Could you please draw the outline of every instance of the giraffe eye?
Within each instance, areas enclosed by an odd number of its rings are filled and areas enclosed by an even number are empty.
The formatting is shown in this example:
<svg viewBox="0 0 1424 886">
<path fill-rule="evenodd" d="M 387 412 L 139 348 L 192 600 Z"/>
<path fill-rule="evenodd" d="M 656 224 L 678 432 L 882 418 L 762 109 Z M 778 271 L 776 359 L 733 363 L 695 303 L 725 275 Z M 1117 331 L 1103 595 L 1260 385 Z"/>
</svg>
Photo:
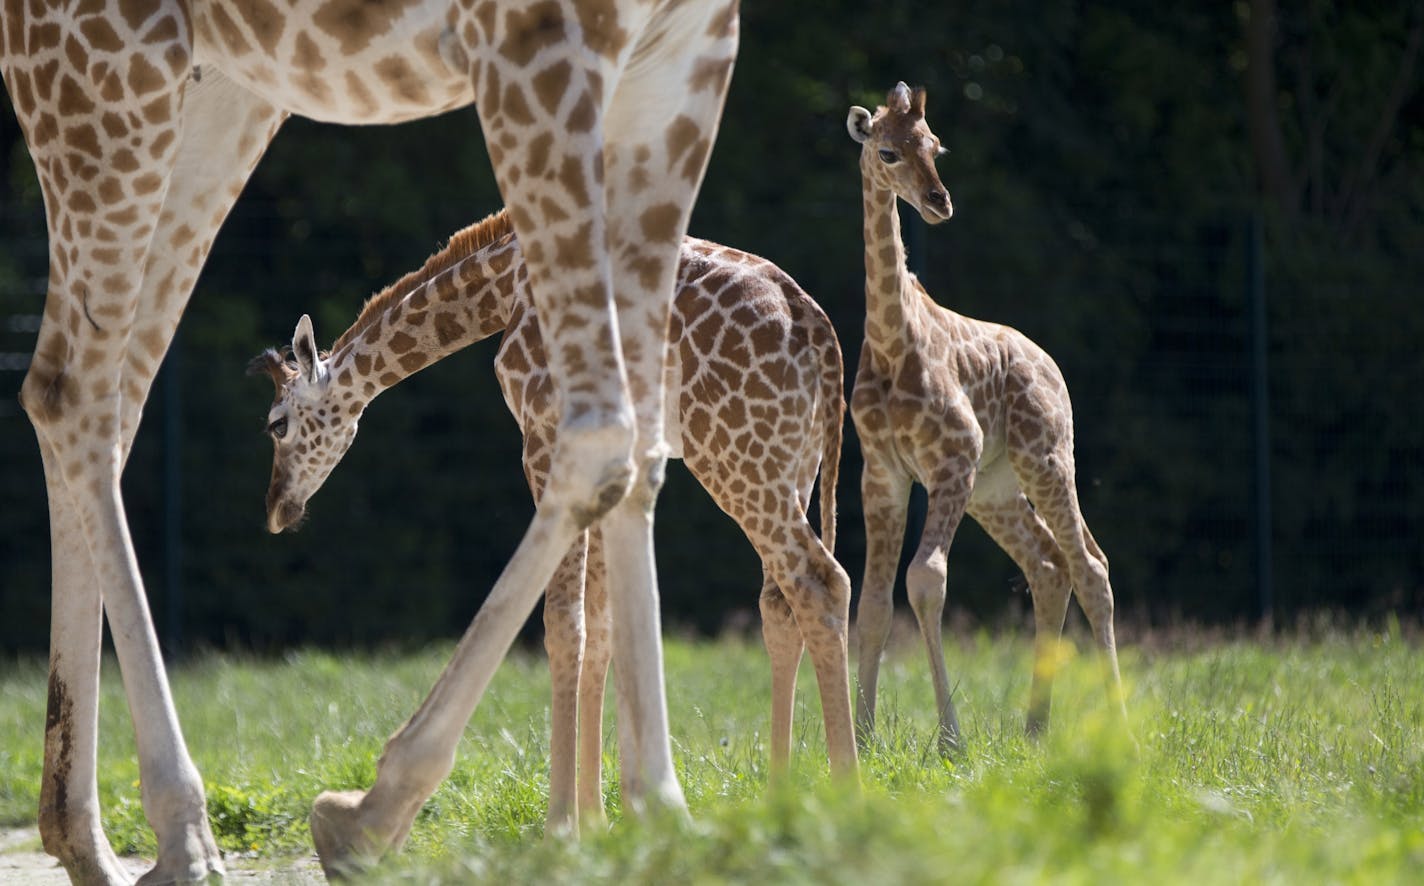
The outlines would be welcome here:
<svg viewBox="0 0 1424 886">
<path fill-rule="evenodd" d="M 881 149 L 879 152 L 879 156 L 882 161 L 887 164 L 893 164 L 899 161 L 899 157 L 894 151 L 886 149 Z"/>
<path fill-rule="evenodd" d="M 269 424 L 267 431 L 274 439 L 281 439 L 286 436 L 288 428 L 288 421 L 286 417 L 282 417 Z"/>
</svg>

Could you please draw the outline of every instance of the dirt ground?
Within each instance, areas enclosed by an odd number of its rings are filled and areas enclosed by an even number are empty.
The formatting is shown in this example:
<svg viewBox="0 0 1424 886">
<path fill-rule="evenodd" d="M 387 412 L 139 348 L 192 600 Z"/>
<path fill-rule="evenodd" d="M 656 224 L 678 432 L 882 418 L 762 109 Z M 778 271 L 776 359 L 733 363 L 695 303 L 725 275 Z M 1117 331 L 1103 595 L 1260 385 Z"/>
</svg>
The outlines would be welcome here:
<svg viewBox="0 0 1424 886">
<path fill-rule="evenodd" d="M 37 828 L 0 830 L 0 886 L 67 886 L 69 881 L 64 871 L 54 859 L 44 854 Z M 227 872 L 226 883 L 253 884 L 293 884 L 299 886 L 325 883 L 315 856 L 275 868 L 269 863 L 257 863 L 243 859 L 226 859 Z M 121 858 L 135 880 L 151 866 L 151 860 L 142 858 Z"/>
</svg>

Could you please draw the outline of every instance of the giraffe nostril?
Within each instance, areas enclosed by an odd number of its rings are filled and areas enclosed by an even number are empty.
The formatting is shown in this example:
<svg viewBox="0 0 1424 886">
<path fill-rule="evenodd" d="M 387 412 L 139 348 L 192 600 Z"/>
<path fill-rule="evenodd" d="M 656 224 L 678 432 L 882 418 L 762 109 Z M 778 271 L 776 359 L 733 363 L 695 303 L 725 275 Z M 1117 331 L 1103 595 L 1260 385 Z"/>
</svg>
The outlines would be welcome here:
<svg viewBox="0 0 1424 886">
<path fill-rule="evenodd" d="M 282 503 L 280 510 L 281 529 L 295 529 L 302 521 L 305 515 L 305 509 L 304 504 L 295 502 L 289 500 Z"/>
<path fill-rule="evenodd" d="M 928 191 L 925 196 L 927 206 L 943 219 L 948 219 L 952 214 L 952 208 L 947 190 L 941 188 Z"/>
</svg>

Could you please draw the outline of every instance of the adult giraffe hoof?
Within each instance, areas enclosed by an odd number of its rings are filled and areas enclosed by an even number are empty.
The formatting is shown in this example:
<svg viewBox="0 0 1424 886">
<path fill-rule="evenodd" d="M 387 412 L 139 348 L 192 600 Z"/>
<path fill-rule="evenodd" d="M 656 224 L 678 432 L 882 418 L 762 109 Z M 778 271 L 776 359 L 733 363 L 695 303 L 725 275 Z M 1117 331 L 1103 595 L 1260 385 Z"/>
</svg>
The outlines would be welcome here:
<svg viewBox="0 0 1424 886">
<path fill-rule="evenodd" d="M 309 822 L 314 844 L 327 880 L 339 880 L 359 873 L 379 859 L 383 851 L 360 824 L 361 806 L 366 792 L 352 790 L 339 792 L 327 791 L 318 796 L 314 803 Z"/>
<path fill-rule="evenodd" d="M 176 837 L 166 845 L 161 844 L 156 865 L 138 879 L 137 886 L 164 886 L 168 884 L 221 883 L 225 876 L 225 866 L 206 819 L 205 817 L 195 824 L 183 826 Z"/>
</svg>

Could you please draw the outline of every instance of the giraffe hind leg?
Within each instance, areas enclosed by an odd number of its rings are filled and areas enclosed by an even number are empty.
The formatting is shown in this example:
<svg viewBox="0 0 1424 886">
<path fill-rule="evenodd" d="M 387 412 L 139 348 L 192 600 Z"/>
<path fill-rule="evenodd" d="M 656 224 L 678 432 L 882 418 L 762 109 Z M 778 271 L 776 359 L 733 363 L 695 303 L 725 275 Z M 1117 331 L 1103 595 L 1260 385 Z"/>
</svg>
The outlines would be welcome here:
<svg viewBox="0 0 1424 886">
<path fill-rule="evenodd" d="M 990 537 L 1009 555 L 1028 581 L 1035 619 L 1034 652 L 1026 730 L 1031 735 L 1037 735 L 1047 726 L 1051 708 L 1052 686 L 1059 659 L 1057 647 L 1060 639 L 1071 589 L 1066 561 L 1053 536 L 1021 492 L 1015 487 L 989 502 L 976 497 L 971 503 L 970 513 Z"/>
<path fill-rule="evenodd" d="M 1126 721 L 1126 710 L 1117 655 L 1113 622 L 1114 600 L 1108 573 L 1108 562 L 1089 531 L 1080 509 L 1074 475 L 1074 462 L 1071 451 L 1027 464 L 1015 460 L 1015 470 L 1036 511 L 1051 532 L 1066 562 L 1074 593 L 1088 621 L 1103 664 L 1105 682 L 1110 702 Z"/>
<path fill-rule="evenodd" d="M 803 654 L 804 642 L 793 611 L 769 573 L 765 578 L 759 601 L 763 639 L 770 661 L 772 705 L 770 759 L 773 778 L 784 776 L 788 768 L 791 748 L 797 670 Z"/>
</svg>

